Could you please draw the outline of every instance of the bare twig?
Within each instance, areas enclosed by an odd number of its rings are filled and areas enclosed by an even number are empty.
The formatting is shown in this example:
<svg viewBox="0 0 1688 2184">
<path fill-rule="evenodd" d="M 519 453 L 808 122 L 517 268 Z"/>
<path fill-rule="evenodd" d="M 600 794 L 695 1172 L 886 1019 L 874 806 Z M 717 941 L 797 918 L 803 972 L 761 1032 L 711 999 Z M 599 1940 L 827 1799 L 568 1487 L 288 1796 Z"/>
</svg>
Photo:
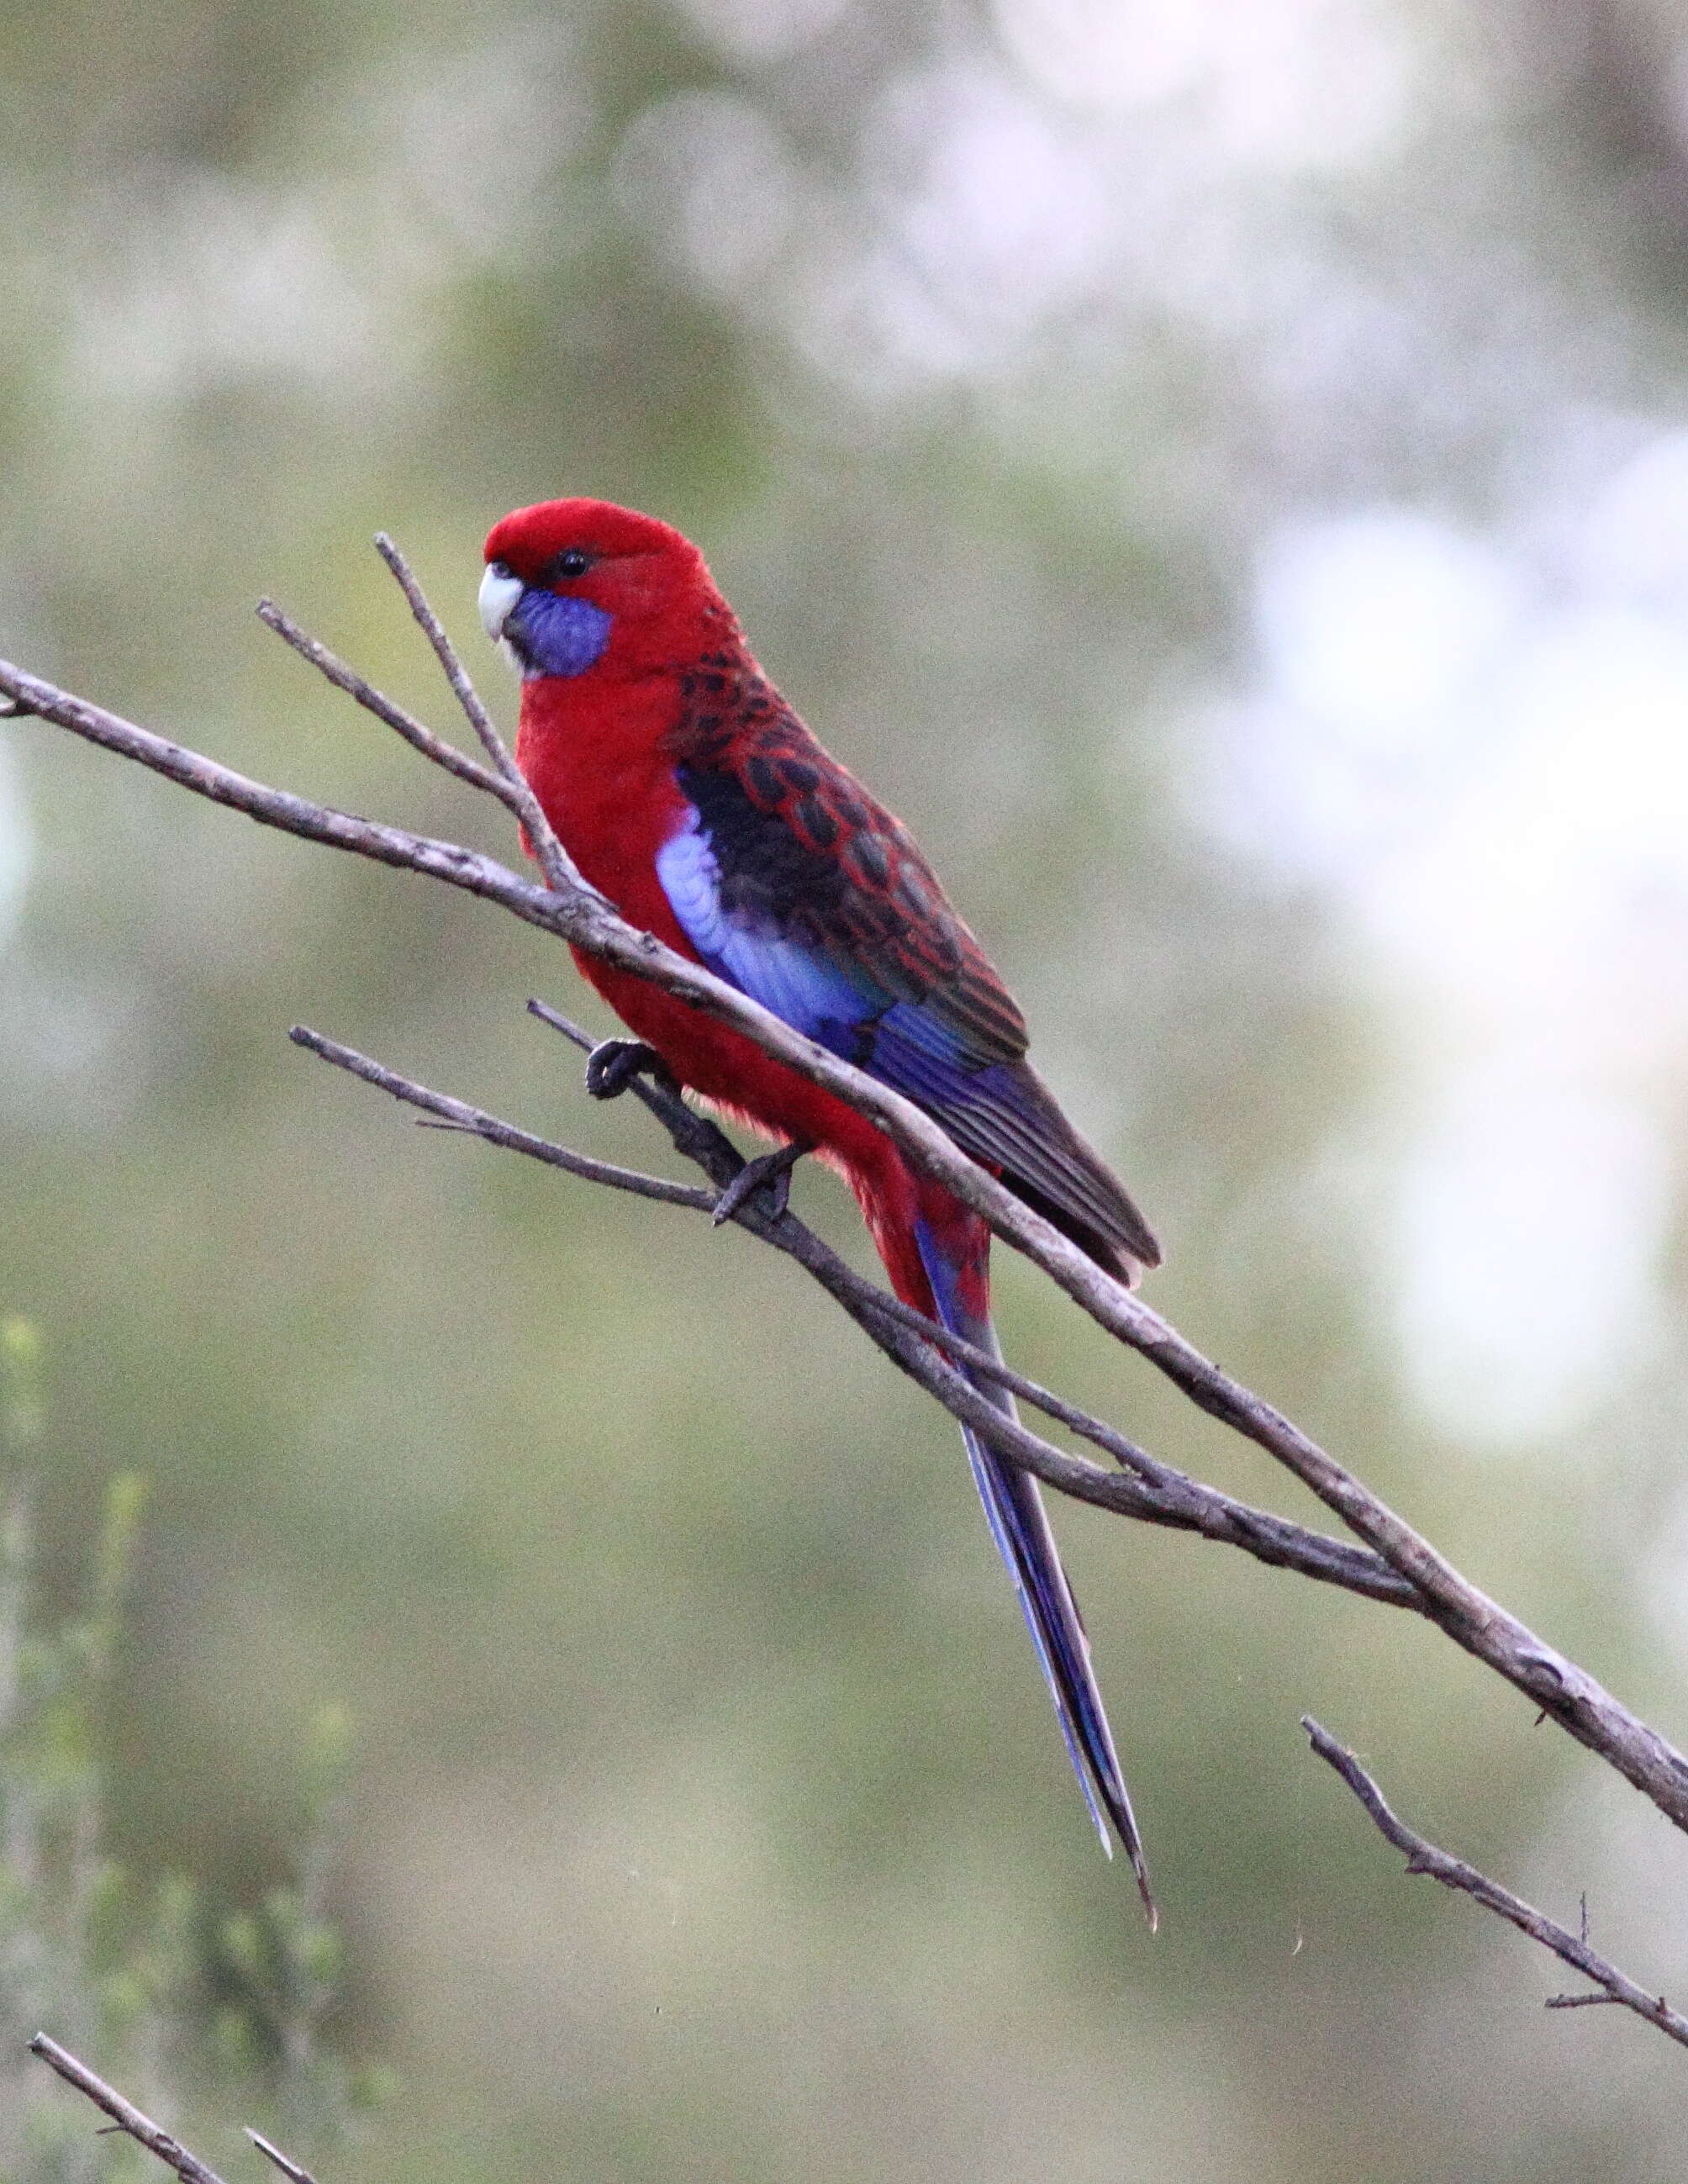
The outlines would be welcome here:
<svg viewBox="0 0 1688 2184">
<path fill-rule="evenodd" d="M 1650 1995 L 1588 1946 L 1585 1930 L 1579 1935 L 1572 1933 L 1465 1862 L 1435 1847 L 1400 1819 L 1356 1757 L 1309 1715 L 1301 1723 L 1313 1749 L 1345 1782 L 1384 1837 L 1406 1857 L 1408 1874 L 1427 1874 L 1451 1889 L 1468 1895 L 1593 1981 L 1601 1992 L 1555 1996 L 1545 2002 L 1547 2008 L 1570 2008 L 1607 2003 L 1626 2007 L 1679 2042 L 1688 2047 L 1688 2020 L 1669 2007 L 1663 1997 Z"/>
<path fill-rule="evenodd" d="M 462 752 L 377 689 L 272 601 L 260 599 L 255 610 L 259 620 L 333 684 L 395 731 L 424 756 L 461 780 L 496 798 L 520 818 L 521 801 L 504 778 Z"/>
<path fill-rule="evenodd" d="M 787 1226 L 766 1220 L 740 1223 L 800 1262 L 877 1342 L 879 1327 L 889 1323 L 905 1329 L 966 1368 L 969 1376 L 998 1384 L 1106 1452 L 1162 1495 L 1206 1510 L 1208 1521 L 1192 1526 L 1211 1538 L 1229 1540 L 1265 1561 L 1397 1605 L 1422 1607 L 1415 1590 L 1378 1557 L 1224 1496 L 1150 1454 L 1113 1427 L 1037 1383 L 859 1274 L 787 1211 Z M 692 1109 L 677 1092 L 646 1075 L 637 1075 L 627 1088 L 667 1129 L 677 1152 L 697 1162 L 718 1185 L 731 1183 L 744 1162 L 726 1134 Z M 528 1011 L 588 1054 L 596 1042 L 582 1027 L 541 1000 L 530 999 Z M 985 1429 L 988 1435 L 1002 1424 L 996 1413 Z M 1167 1521 L 1145 1510 L 1121 1512 Z M 965 1419 L 974 1424 L 976 1407 L 970 1401 Z"/>
<path fill-rule="evenodd" d="M 1217 1368 L 1070 1241 L 961 1153 L 939 1126 L 911 1103 L 805 1038 L 702 967 L 627 924 L 588 889 L 534 886 L 493 860 L 463 847 L 358 818 L 253 781 L 2 660 L 0 691 L 37 715 L 266 824 L 462 888 L 666 991 L 736 1029 L 782 1062 L 843 1099 L 886 1131 L 916 1170 L 936 1178 L 989 1223 L 994 1234 L 1030 1256 L 1099 1323 L 1149 1359 L 1197 1405 L 1280 1461 L 1412 1586 L 1429 1618 L 1638 1787 L 1678 1826 L 1688 1830 L 1688 1761 L 1580 1669 L 1468 1581 L 1411 1526 L 1280 1412 Z"/>
<path fill-rule="evenodd" d="M 247 2126 L 245 2134 L 254 2147 L 290 2180 L 292 2184 L 317 2184 L 309 2171 L 285 2154 L 266 2138 L 252 2128 Z"/>
<path fill-rule="evenodd" d="M 174 2170 L 187 2184 L 223 2184 L 217 2174 L 74 2056 L 42 2032 L 36 2034 L 29 2043 L 31 2052 L 46 2062 L 58 2074 L 114 2120 L 116 2126 Z"/>
<path fill-rule="evenodd" d="M 750 1233 L 798 1261 L 898 1367 L 1000 1451 L 1061 1492 L 1111 1511 L 1240 1547 L 1262 1562 L 1399 1606 L 1418 1607 L 1412 1590 L 1374 1555 L 1225 1496 L 1148 1456 L 1113 1431 L 900 1303 L 853 1269 L 789 1211 L 776 1217 L 753 1195 L 733 1217 Z M 448 1126 L 596 1183 L 712 1215 L 718 1194 L 610 1166 L 549 1142 L 413 1080 L 304 1026 L 289 1034 L 297 1045 Z M 1054 1446 L 1003 1414 L 934 1351 L 956 1351 L 971 1370 L 1000 1381 L 1100 1444 L 1128 1451 L 1134 1472 L 1116 1474 Z M 744 1164 L 726 1135 L 666 1089 L 640 1078 L 633 1085 L 669 1129 L 677 1150 L 702 1166 L 717 1186 L 730 1182 Z M 547 1016 L 590 1046 L 586 1035 L 547 1011 Z"/>
<path fill-rule="evenodd" d="M 42 2032 L 36 2034 L 29 2043 L 30 2050 L 114 2120 L 114 2127 L 131 2137 L 176 2172 L 185 2184 L 223 2184 L 214 2171 L 75 2057 Z M 248 2126 L 245 2136 L 294 2184 L 316 2184 L 310 2173 Z"/>
<path fill-rule="evenodd" d="M 706 1212 L 713 1210 L 716 1195 L 697 1186 L 680 1184 L 598 1161 L 537 1137 L 454 1098 L 427 1089 L 376 1061 L 299 1024 L 288 1032 L 292 1041 L 345 1071 L 460 1130 L 592 1181 L 634 1195 Z"/>
<path fill-rule="evenodd" d="M 1158 1461 L 1108 1424 L 1063 1399 L 873 1284 L 858 1277 L 861 1300 L 881 1318 L 894 1319 L 968 1368 L 970 1373 L 1004 1387 L 1099 1446 L 1152 1483 L 1194 1485 L 1188 1476 Z M 669 1130 L 677 1150 L 704 1166 L 715 1180 L 725 1185 L 735 1182 L 744 1164 L 729 1139 L 688 1106 L 678 1094 L 647 1076 L 635 1075 L 627 1086 Z M 589 1055 L 597 1043 L 584 1028 L 542 1000 L 529 999 L 528 1013 L 560 1034 L 582 1051 Z M 1412 1597 L 1412 1587 L 1396 1578 L 1390 1593 L 1404 1602 Z M 1378 1557 L 1367 1556 L 1367 1566 L 1383 1576 L 1386 1568 Z M 717 1225 L 722 1216 L 719 1201 L 712 1217 Z"/>
<path fill-rule="evenodd" d="M 516 765 L 467 673 L 446 630 L 432 607 L 403 553 L 387 534 L 382 531 L 374 537 L 376 548 L 404 593 L 415 618 L 427 637 L 449 685 L 497 771 L 510 788 L 530 848 L 551 887 L 560 892 L 586 889 L 586 883 L 560 844 L 536 795 Z"/>
</svg>

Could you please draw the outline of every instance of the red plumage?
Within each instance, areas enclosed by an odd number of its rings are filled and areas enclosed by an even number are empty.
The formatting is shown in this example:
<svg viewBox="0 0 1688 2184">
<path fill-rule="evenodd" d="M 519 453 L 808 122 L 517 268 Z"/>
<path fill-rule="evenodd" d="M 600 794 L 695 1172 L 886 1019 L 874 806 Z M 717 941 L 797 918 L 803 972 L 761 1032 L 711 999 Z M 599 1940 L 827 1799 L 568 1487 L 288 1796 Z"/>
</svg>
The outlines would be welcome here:
<svg viewBox="0 0 1688 2184">
<path fill-rule="evenodd" d="M 582 872 L 628 920 L 695 961 L 703 960 L 677 919 L 656 873 L 655 855 L 679 822 L 683 801 L 673 772 L 684 727 L 684 677 L 756 669 L 736 618 L 715 587 L 701 554 L 681 533 L 655 519 L 593 501 L 562 500 L 518 511 L 499 522 L 486 540 L 486 556 L 529 582 L 560 552 L 585 539 L 604 555 L 571 589 L 614 617 L 607 650 L 590 671 L 573 677 L 543 677 L 524 682 L 515 756 L 560 838 Z M 935 1301 L 912 1237 L 915 1220 L 922 1215 L 957 1242 L 980 1315 L 988 1311 L 988 1229 L 948 1193 L 911 1171 L 890 1140 L 851 1107 L 764 1052 L 740 1034 L 641 979 L 576 950 L 578 968 L 632 1033 L 660 1053 L 680 1081 L 727 1113 L 778 1142 L 805 1142 L 841 1172 L 855 1195 L 898 1295 L 930 1316 Z"/>
<path fill-rule="evenodd" d="M 964 1146 L 1110 1268 L 1128 1280 L 1160 1256 L 1152 1234 L 1105 1164 L 1074 1131 L 1024 1060 L 1024 1020 L 911 836 L 815 739 L 762 675 L 697 549 L 666 523 L 599 502 L 563 499 L 515 512 L 487 540 L 488 629 L 506 640 L 524 674 L 516 757 L 557 834 L 584 876 L 630 921 L 694 961 L 711 962 L 693 936 L 708 930 L 717 971 L 752 965 L 740 982 L 780 1012 L 918 1098 Z M 734 1031 L 644 981 L 577 952 L 580 970 L 633 1034 L 659 1053 L 685 1086 L 777 1141 L 811 1146 L 850 1184 L 898 1295 L 977 1342 L 989 1343 L 988 1228 L 948 1191 L 913 1171 L 876 1125 Z M 1033 1484 L 968 1435 L 969 1452 L 999 1546 L 1017 1581 L 1080 1780 L 1102 1834 L 1100 1797 L 1130 1856 L 1152 1914 L 1138 1839 L 1079 1622 Z M 677 908 L 675 848 L 687 852 Z"/>
</svg>

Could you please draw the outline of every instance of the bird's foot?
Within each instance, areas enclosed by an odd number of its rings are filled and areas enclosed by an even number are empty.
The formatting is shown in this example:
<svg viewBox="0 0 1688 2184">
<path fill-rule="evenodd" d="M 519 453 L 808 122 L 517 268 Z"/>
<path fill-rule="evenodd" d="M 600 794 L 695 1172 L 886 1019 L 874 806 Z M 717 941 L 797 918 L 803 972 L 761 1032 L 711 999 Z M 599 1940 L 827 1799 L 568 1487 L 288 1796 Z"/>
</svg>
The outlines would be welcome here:
<svg viewBox="0 0 1688 2184">
<path fill-rule="evenodd" d="M 8 695 L 0 699 L 0 719 L 28 717 L 34 715 L 35 708 L 25 699 L 14 695 Z"/>
<path fill-rule="evenodd" d="M 710 1218 L 717 1227 L 737 1213 L 754 1194 L 766 1186 L 770 1195 L 772 1216 L 777 1219 L 783 1216 L 788 1203 L 791 1170 L 796 1162 L 813 1149 L 810 1145 L 797 1139 L 774 1151 L 748 1162 L 721 1192 Z"/>
<path fill-rule="evenodd" d="M 585 1086 L 591 1097 L 606 1100 L 620 1096 L 636 1076 L 646 1074 L 675 1089 L 679 1089 L 666 1062 L 655 1049 L 640 1041 L 614 1038 L 602 1041 L 590 1051 L 585 1067 Z"/>
</svg>

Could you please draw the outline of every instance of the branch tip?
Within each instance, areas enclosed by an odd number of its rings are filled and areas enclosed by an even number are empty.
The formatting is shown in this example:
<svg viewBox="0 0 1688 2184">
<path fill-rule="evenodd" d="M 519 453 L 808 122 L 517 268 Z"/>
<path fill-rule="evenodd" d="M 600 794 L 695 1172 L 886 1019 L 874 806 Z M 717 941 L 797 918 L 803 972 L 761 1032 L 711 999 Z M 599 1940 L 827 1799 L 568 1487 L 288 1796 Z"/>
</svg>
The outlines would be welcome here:
<svg viewBox="0 0 1688 2184">
<path fill-rule="evenodd" d="M 1428 1874 L 1451 1890 L 1469 1896 L 1593 1982 L 1601 1992 L 1549 1997 L 1544 2006 L 1550 2008 L 1575 2008 L 1607 2002 L 1625 2007 L 1683 2046 L 1688 2046 L 1688 2020 L 1669 2008 L 1663 1997 L 1650 1995 L 1625 1974 L 1591 1949 L 1584 1936 L 1574 1935 L 1465 1861 L 1438 1847 L 1401 1821 L 1387 1803 L 1379 1787 L 1355 1757 L 1308 1715 L 1301 1719 L 1314 1749 L 1346 1783 L 1387 1841 L 1407 1854 L 1408 1874 Z"/>
<path fill-rule="evenodd" d="M 264 2136 L 250 2127 L 244 2127 L 246 2136 L 256 2149 L 291 2180 L 291 2184 L 316 2184 L 309 2171 L 285 2154 Z"/>
<path fill-rule="evenodd" d="M 375 534 L 375 547 L 403 591 L 415 621 L 426 635 L 447 682 L 509 794 L 504 799 L 520 819 L 529 844 L 550 889 L 561 895 L 593 894 L 562 846 L 537 797 L 496 728 L 448 634 L 401 549 L 385 531 Z"/>
<path fill-rule="evenodd" d="M 178 2175 L 183 2184 L 223 2184 L 214 2171 L 86 2065 L 43 2032 L 37 2032 L 28 2043 L 29 2050 L 113 2120 L 114 2127 L 129 2135 Z"/>
<path fill-rule="evenodd" d="M 589 1053 L 599 1042 L 577 1023 L 540 999 L 531 996 L 526 1005 L 527 1013 L 562 1034 L 582 1050 Z"/>
</svg>

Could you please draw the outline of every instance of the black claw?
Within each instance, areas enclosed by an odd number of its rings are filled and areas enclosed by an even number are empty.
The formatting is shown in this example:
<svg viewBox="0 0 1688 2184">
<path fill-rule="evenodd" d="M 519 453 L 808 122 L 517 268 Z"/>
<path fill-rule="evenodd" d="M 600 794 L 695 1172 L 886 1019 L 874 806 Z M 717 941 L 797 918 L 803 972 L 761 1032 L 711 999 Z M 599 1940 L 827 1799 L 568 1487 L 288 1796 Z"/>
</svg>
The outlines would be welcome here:
<svg viewBox="0 0 1688 2184">
<path fill-rule="evenodd" d="M 737 1213 L 755 1193 L 766 1187 L 769 1193 L 772 1218 L 783 1217 L 788 1205 L 791 1168 L 812 1148 L 801 1141 L 794 1141 L 774 1151 L 748 1162 L 721 1192 L 712 1214 L 712 1223 L 717 1227 Z"/>
<path fill-rule="evenodd" d="M 675 1087 L 675 1082 L 666 1063 L 655 1050 L 640 1041 L 613 1038 L 599 1043 L 591 1051 L 585 1067 L 586 1091 L 594 1099 L 609 1100 L 621 1095 L 632 1079 L 642 1072 Z"/>
</svg>

